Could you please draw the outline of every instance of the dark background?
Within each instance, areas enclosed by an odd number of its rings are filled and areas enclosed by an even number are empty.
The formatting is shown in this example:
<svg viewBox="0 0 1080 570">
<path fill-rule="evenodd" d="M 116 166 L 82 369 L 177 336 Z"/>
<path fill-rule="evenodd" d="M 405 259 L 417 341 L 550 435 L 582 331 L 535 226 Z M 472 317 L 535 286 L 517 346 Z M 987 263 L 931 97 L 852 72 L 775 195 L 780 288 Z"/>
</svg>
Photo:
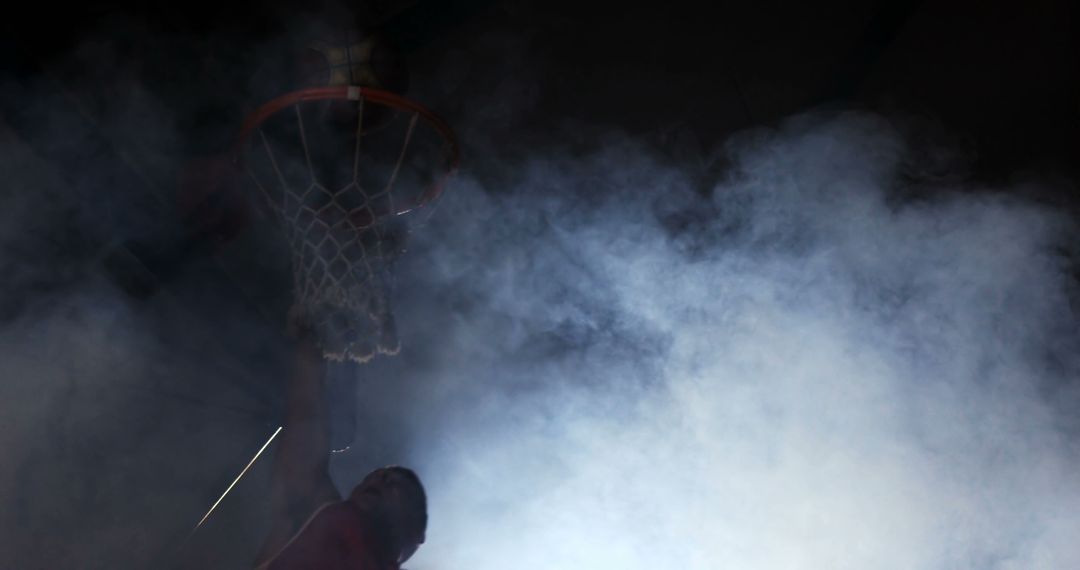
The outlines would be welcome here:
<svg viewBox="0 0 1080 570">
<path fill-rule="evenodd" d="M 1077 3 L 1060 0 L 1021 2 L 990 1 L 666 2 L 661 3 L 449 0 L 372 2 L 360 17 L 377 22 L 410 62 L 415 96 L 450 119 L 463 138 L 513 139 L 527 143 L 479 150 L 504 153 L 508 165 L 529 149 L 603 145 L 592 133 L 617 131 L 649 141 L 676 162 L 706 152 L 733 134 L 813 109 L 863 109 L 882 113 L 929 148 L 950 147 L 953 153 L 927 162 L 930 175 L 1008 186 L 1017 179 L 1045 179 L 1032 196 L 1067 210 L 1077 207 L 1077 153 L 1080 147 L 1080 83 Z M 81 271 L 55 269 L 98 258 L 133 240 L 159 244 L 188 231 L 173 210 L 177 163 L 221 151 L 258 93 L 250 77 L 281 53 L 268 46 L 288 31 L 295 14 L 326 10 L 311 3 L 114 3 L 61 7 L 41 3 L 24 5 L 22 16 L 5 18 L 1 118 L 5 139 L 21 148 L 19 157 L 75 197 L 80 207 L 62 208 L 49 221 L 57 227 L 91 228 L 42 245 L 57 262 L 47 272 L 8 271 L 0 313 L 7 322 L 32 313 L 35 303 L 20 292 L 62 290 L 85 278 Z M 171 336 L 178 354 L 210 360 L 220 357 L 230 387 L 205 378 L 184 378 L 182 355 L 169 373 L 159 372 L 146 416 L 173 417 L 160 410 L 199 409 L 201 416 L 187 419 L 191 447 L 174 450 L 156 466 L 164 473 L 185 459 L 204 457 L 201 445 L 228 431 L 232 443 L 216 448 L 221 456 L 244 457 L 259 446 L 280 413 L 280 383 L 273 381 L 276 341 L 250 331 L 213 328 Z M 148 550 L 169 551 L 241 466 L 216 466 L 172 473 L 157 484 L 185 488 L 196 500 L 144 507 L 159 518 L 146 528 Z M 229 310 L 276 325 L 276 318 L 244 304 L 247 296 L 234 274 L 222 274 L 176 292 L 203 323 L 226 320 L 215 297 L 234 299 Z M 167 112 L 118 126 L 108 103 L 133 84 L 149 90 Z M 28 528 L 59 529 L 95 505 L 92 501 L 42 518 L 32 500 L 21 505 Z M 32 496 L 49 493 L 35 474 L 58 464 L 53 456 L 39 455 L 38 461 L 11 467 Z M 236 509 L 194 550 L 208 556 L 236 536 L 219 529 L 247 519 Z M 89 455 L 109 437 L 99 435 L 68 436 Z M 259 486 L 252 484 L 233 504 L 257 504 Z M 724 163 L 703 166 L 702 177 L 722 176 Z M 181 428 L 159 426 L 145 433 L 150 448 L 157 433 Z M 23 546 L 23 563 L 30 548 L 49 548 L 50 539 Z M 105 38 L 111 47 L 108 58 L 93 50 Z M 116 486 L 138 488 L 142 481 L 116 479 Z M 153 267 L 166 282 L 174 269 Z M 505 101 L 506 109 L 492 109 L 491 99 Z M 233 337 L 219 347 L 222 332 Z M 252 477 L 266 483 L 265 471 Z M 4 192 L 27 191 L 11 185 Z"/>
<path fill-rule="evenodd" d="M 687 125 L 706 142 L 722 139 L 735 130 L 769 122 L 818 105 L 843 105 L 911 115 L 936 123 L 977 152 L 976 171 L 996 175 L 1050 163 L 1071 169 L 1076 150 L 1078 116 L 1076 5 L 1052 0 L 1029 2 L 775 2 L 494 2 L 481 0 L 421 1 L 397 0 L 370 3 L 361 19 L 376 22 L 407 56 L 415 70 L 436 64 L 449 50 L 466 48 L 492 32 L 518 35 L 527 45 L 539 103 L 524 126 L 541 131 L 555 117 L 610 124 L 641 134 Z M 267 3 L 174 3 L 153 7 L 144 3 L 91 3 L 55 10 L 46 5 L 25 6 L 31 13 L 4 21 L 11 47 L 5 50 L 6 69 L 25 76 L 74 48 L 88 36 L 126 24 L 144 28 L 127 39 L 131 56 L 139 58 L 144 82 L 166 96 L 172 89 L 176 106 L 206 120 L 209 98 L 237 95 L 244 77 L 233 71 L 215 76 L 214 88 L 195 101 L 200 76 L 214 75 L 205 60 L 267 59 L 267 54 L 249 54 L 256 43 L 283 33 L 294 14 L 323 12 L 319 3 L 279 2 Z M 501 79 L 480 61 L 473 61 L 466 82 L 493 85 Z M 478 55 L 496 61 L 507 54 L 491 53 Z M 18 102 L 8 103 L 8 112 L 18 112 Z M 235 84 L 222 83 L 222 75 L 234 77 Z"/>
</svg>

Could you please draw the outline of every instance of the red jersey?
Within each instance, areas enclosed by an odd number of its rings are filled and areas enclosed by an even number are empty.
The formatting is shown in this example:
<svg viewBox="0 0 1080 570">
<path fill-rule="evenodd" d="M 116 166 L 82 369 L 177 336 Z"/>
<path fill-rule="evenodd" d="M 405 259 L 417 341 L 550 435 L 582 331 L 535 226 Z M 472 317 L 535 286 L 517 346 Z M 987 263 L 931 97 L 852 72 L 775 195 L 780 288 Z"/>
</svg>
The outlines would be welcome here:
<svg viewBox="0 0 1080 570">
<path fill-rule="evenodd" d="M 363 512 L 347 501 L 343 501 L 323 506 L 284 548 L 263 569 L 273 570 L 399 570 L 399 565 L 387 551 L 385 543 L 379 540 L 374 522 Z"/>
</svg>

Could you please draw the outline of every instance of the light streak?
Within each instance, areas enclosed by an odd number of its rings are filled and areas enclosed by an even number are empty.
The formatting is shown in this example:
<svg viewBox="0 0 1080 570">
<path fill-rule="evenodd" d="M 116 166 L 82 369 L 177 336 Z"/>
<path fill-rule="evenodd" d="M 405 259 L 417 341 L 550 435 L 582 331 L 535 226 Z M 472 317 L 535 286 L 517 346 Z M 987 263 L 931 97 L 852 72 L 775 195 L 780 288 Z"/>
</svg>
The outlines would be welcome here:
<svg viewBox="0 0 1080 570">
<path fill-rule="evenodd" d="M 284 428 L 280 425 L 272 434 L 263 446 L 259 450 L 224 492 L 210 508 L 198 523 L 192 530 L 192 535 L 206 521 L 215 509 L 258 459 L 261 455 L 281 431 Z"/>
</svg>

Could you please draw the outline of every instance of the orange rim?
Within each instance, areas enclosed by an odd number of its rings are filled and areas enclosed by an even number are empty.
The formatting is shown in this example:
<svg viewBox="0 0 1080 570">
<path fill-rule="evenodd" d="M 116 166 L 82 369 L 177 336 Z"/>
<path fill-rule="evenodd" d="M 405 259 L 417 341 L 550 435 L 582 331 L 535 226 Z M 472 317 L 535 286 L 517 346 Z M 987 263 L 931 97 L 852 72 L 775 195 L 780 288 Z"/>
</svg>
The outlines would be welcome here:
<svg viewBox="0 0 1080 570">
<path fill-rule="evenodd" d="M 460 160 L 460 150 L 455 134 L 447 122 L 425 106 L 388 91 L 369 87 L 351 86 L 332 86 L 307 88 L 282 95 L 264 104 L 245 118 L 234 144 L 233 155 L 238 163 L 242 161 L 242 151 L 244 145 L 254 130 L 272 116 L 288 108 L 301 103 L 326 100 L 357 100 L 361 99 L 413 113 L 423 119 L 441 135 L 447 144 L 449 161 L 446 172 L 426 191 L 413 202 L 404 204 L 394 213 L 400 215 L 423 206 L 436 198 L 441 194 L 446 179 L 457 170 Z"/>
</svg>

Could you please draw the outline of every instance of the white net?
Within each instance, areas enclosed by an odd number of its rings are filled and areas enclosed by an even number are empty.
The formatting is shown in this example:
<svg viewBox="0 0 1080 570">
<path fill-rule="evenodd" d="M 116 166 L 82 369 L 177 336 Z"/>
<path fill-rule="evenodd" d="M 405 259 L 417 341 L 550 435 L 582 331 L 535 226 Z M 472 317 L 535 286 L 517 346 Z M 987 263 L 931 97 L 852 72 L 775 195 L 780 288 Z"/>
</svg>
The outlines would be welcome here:
<svg viewBox="0 0 1080 570">
<path fill-rule="evenodd" d="M 280 223 L 291 255 L 294 299 L 293 316 L 313 330 L 327 358 L 363 362 L 378 354 L 395 354 L 399 348 L 391 304 L 394 260 L 402 253 L 407 232 L 401 213 L 415 204 L 445 161 L 433 160 L 424 149 L 447 146 L 433 129 L 418 129 L 420 114 L 378 106 L 377 120 L 365 119 L 365 99 L 361 97 L 354 101 L 328 101 L 297 103 L 261 124 L 248 143 L 246 166 L 256 185 Z M 419 145 L 417 134 L 426 130 L 437 136 Z"/>
</svg>

